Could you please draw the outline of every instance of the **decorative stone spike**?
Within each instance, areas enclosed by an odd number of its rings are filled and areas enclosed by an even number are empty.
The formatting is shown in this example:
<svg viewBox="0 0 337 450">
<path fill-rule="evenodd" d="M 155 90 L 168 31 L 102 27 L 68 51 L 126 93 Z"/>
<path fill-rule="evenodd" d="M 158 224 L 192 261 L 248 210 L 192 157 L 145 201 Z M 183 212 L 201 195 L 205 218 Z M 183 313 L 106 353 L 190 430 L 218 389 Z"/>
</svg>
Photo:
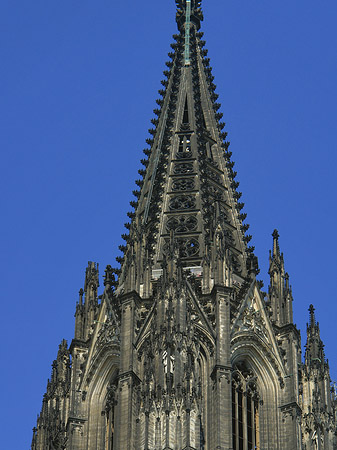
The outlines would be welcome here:
<svg viewBox="0 0 337 450">
<path fill-rule="evenodd" d="M 104 286 L 109 287 L 107 288 L 114 286 L 115 284 L 115 279 L 112 267 L 110 266 L 112 265 L 107 265 L 105 270 L 104 281 Z"/>
<path fill-rule="evenodd" d="M 130 219 L 133 219 L 135 217 L 135 213 L 133 212 L 128 212 L 127 215 Z"/>
</svg>

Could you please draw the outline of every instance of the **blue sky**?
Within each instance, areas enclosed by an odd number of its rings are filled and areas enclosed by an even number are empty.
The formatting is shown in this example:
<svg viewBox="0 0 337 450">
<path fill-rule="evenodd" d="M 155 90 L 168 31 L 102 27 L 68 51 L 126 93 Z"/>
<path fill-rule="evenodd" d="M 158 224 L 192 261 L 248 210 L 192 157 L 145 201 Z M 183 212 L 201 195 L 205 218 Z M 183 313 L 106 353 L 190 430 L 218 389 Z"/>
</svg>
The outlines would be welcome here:
<svg viewBox="0 0 337 450">
<path fill-rule="evenodd" d="M 175 1 L 60 0 L 56 2 L 3 0 L 0 5 L 1 161 L 1 273 L 2 277 L 1 378 L 2 395 L 1 422 L 3 426 L 2 447 L 14 450 L 29 449 L 31 434 L 59 343 L 64 337 L 70 342 L 73 336 L 75 303 L 84 281 L 84 271 L 89 260 L 99 261 L 102 275 L 106 264 L 114 265 L 136 178 L 153 110 L 175 28 Z M 203 28 L 232 151 L 250 229 L 261 269 L 261 278 L 267 282 L 268 254 L 273 229 L 278 228 L 286 266 L 293 287 L 295 323 L 301 328 L 303 345 L 309 304 L 314 303 L 331 368 L 332 379 L 337 379 L 336 325 L 337 309 L 336 275 L 337 271 L 336 205 L 337 35 L 336 31 L 337 1 L 286 0 L 282 2 L 237 0 L 203 0 L 205 20 Z"/>
</svg>

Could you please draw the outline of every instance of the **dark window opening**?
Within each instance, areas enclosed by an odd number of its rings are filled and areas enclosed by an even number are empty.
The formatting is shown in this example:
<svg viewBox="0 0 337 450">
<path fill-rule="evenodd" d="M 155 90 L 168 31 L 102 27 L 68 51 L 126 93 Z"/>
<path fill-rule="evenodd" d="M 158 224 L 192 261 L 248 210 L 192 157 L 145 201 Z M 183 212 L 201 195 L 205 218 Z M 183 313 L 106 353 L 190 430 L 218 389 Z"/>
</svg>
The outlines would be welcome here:
<svg viewBox="0 0 337 450">
<path fill-rule="evenodd" d="M 232 389 L 232 428 L 233 450 L 260 450 L 259 412 L 259 401 L 258 394 L 255 382 L 255 377 L 252 376 L 251 372 L 248 372 L 244 375 L 238 371 L 233 374 Z"/>
<path fill-rule="evenodd" d="M 183 124 L 187 125 L 188 123 L 189 125 L 189 116 L 188 107 L 187 96 L 186 96 L 184 109 L 183 120 Z"/>
</svg>

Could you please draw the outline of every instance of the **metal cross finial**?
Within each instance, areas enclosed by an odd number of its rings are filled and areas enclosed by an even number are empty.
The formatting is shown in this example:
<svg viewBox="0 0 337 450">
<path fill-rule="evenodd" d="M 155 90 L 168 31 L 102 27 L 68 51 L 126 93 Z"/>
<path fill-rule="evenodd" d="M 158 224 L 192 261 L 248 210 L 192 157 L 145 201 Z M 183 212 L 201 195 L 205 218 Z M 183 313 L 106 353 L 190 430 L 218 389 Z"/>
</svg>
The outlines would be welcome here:
<svg viewBox="0 0 337 450">
<path fill-rule="evenodd" d="M 177 10 L 177 14 L 176 18 L 179 31 L 186 29 L 186 24 L 188 23 L 192 24 L 193 23 L 198 30 L 200 27 L 200 22 L 203 20 L 203 16 L 201 8 L 201 0 L 176 0 Z"/>
<path fill-rule="evenodd" d="M 275 229 L 272 234 L 273 238 L 277 240 L 279 238 L 279 234 L 277 229 Z"/>
<path fill-rule="evenodd" d="M 185 65 L 189 65 L 190 63 L 190 39 L 191 9 L 191 0 L 186 0 L 186 11 L 185 32 Z"/>
<path fill-rule="evenodd" d="M 311 304 L 309 308 L 310 318 L 310 325 L 311 327 L 315 325 L 316 321 L 315 320 L 315 313 L 314 315 L 315 310 L 314 306 Z"/>
</svg>

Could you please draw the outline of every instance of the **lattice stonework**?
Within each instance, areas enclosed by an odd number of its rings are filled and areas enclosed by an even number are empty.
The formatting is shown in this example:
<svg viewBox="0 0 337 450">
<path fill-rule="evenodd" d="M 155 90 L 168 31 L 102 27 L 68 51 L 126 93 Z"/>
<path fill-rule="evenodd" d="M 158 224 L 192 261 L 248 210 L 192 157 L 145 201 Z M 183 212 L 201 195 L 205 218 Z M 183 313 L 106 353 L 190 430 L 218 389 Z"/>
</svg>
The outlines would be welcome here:
<svg viewBox="0 0 337 450">
<path fill-rule="evenodd" d="M 193 163 L 176 163 L 174 167 L 174 174 L 188 174 L 193 173 Z"/>
<path fill-rule="evenodd" d="M 199 243 L 197 239 L 193 238 L 187 239 L 189 238 L 185 239 L 179 239 L 178 242 L 180 249 L 180 256 L 183 257 L 191 257 L 197 255 L 199 251 Z"/>
<path fill-rule="evenodd" d="M 169 231 L 174 230 L 175 233 L 182 233 L 194 231 L 197 227 L 197 219 L 195 215 L 182 215 L 180 216 L 175 216 L 168 219 L 167 224 L 167 230 Z"/>
<path fill-rule="evenodd" d="M 196 205 L 196 199 L 194 196 L 190 195 L 179 195 L 172 197 L 169 203 L 170 210 L 183 210 L 194 209 Z"/>
</svg>

